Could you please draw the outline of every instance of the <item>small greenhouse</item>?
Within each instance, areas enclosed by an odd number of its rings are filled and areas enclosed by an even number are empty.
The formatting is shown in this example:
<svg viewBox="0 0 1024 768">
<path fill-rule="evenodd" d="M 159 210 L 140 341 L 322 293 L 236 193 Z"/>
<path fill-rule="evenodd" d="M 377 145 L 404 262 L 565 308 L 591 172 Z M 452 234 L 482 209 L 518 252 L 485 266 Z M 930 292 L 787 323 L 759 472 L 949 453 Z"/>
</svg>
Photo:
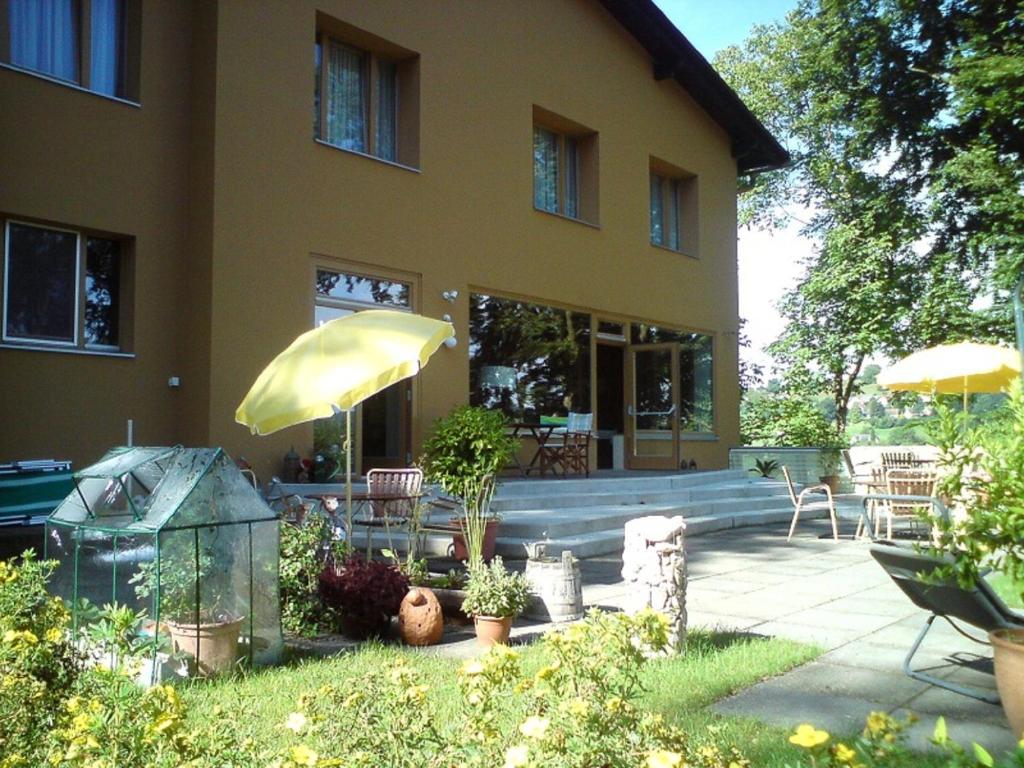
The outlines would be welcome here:
<svg viewBox="0 0 1024 768">
<path fill-rule="evenodd" d="M 218 448 L 132 447 L 111 449 L 98 463 L 74 474 L 75 488 L 51 514 L 46 524 L 46 558 L 59 561 L 50 588 L 71 604 L 75 630 L 89 621 L 96 607 L 115 603 L 145 611 L 144 633 L 154 641 L 148 683 L 157 681 L 187 660 L 190 672 L 206 675 L 222 671 L 244 661 L 257 666 L 278 661 L 282 648 L 279 596 L 279 520 L 225 452 Z"/>
</svg>

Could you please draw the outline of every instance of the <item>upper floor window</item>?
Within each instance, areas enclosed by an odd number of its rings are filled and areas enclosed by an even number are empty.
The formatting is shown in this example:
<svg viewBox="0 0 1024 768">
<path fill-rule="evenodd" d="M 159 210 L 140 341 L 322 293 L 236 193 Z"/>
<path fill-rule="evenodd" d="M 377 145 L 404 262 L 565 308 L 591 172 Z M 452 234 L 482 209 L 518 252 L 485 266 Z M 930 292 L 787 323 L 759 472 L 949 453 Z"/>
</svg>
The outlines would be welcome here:
<svg viewBox="0 0 1024 768">
<path fill-rule="evenodd" d="M 126 270 L 127 244 L 123 240 L 97 236 L 70 229 L 61 229 L 8 220 L 5 229 L 5 246 L 3 284 L 3 341 L 38 345 L 51 345 L 104 350 L 119 350 L 125 347 L 122 318 L 126 302 Z"/>
<path fill-rule="evenodd" d="M 535 106 L 533 134 L 534 203 L 536 209 L 597 224 L 597 133 Z"/>
<path fill-rule="evenodd" d="M 697 221 L 696 216 L 696 177 L 652 158 L 650 174 L 650 239 L 653 244 L 696 256 Z"/>
<path fill-rule="evenodd" d="M 13 66 L 79 85 L 91 91 L 119 98 L 137 98 L 138 23 L 138 0 L 0 0 L 0 20 L 6 21 L 6 35 L 0 34 L 0 60 Z"/>
<path fill-rule="evenodd" d="M 418 166 L 418 55 L 332 19 L 318 14 L 318 32 L 315 48 L 314 136 L 326 143 L 344 149 L 411 166 Z"/>
</svg>

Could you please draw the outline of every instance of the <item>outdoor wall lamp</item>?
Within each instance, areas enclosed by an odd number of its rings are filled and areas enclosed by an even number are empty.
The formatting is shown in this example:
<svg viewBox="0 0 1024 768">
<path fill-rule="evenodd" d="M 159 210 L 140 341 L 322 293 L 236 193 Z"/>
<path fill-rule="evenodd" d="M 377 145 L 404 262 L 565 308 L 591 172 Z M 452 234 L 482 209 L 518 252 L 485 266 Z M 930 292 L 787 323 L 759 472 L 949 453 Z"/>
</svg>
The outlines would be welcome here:
<svg viewBox="0 0 1024 768">
<path fill-rule="evenodd" d="M 441 295 L 444 300 L 454 304 L 459 294 L 458 290 L 453 289 L 442 291 Z"/>
</svg>

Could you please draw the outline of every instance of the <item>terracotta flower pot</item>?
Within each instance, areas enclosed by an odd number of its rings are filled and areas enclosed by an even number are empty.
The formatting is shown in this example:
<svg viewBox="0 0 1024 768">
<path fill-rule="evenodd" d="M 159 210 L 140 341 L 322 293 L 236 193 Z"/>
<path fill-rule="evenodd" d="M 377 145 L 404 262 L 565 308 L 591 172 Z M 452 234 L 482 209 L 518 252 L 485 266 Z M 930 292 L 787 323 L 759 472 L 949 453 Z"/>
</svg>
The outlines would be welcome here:
<svg viewBox="0 0 1024 768">
<path fill-rule="evenodd" d="M 236 663 L 238 656 L 238 644 L 241 626 L 245 618 L 232 619 L 234 620 L 197 624 L 181 624 L 166 621 L 174 648 L 191 657 L 196 665 L 198 674 L 206 676 L 230 670 Z"/>
<path fill-rule="evenodd" d="M 496 545 L 496 537 L 500 520 L 495 519 L 488 519 L 485 524 L 484 535 L 481 550 L 483 561 L 488 562 L 494 557 Z M 461 561 L 467 561 L 469 556 L 464 537 L 462 533 L 452 533 L 454 546 L 453 559 Z M 463 522 L 462 518 L 451 518 L 450 522 L 454 525 L 462 526 Z"/>
<path fill-rule="evenodd" d="M 474 620 L 477 642 L 480 647 L 489 648 L 497 643 L 508 644 L 513 617 L 499 617 L 473 616 Z"/>
<path fill-rule="evenodd" d="M 989 633 L 989 640 L 993 646 L 996 682 L 1002 705 L 1016 740 L 1024 737 L 1024 629 L 1001 629 Z"/>
</svg>

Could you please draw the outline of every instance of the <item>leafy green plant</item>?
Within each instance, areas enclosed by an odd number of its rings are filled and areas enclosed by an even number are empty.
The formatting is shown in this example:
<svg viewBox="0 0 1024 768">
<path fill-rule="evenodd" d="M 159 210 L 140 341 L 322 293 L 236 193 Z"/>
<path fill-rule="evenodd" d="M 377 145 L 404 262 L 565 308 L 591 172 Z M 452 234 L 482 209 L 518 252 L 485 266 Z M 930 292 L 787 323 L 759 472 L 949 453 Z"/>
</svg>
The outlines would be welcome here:
<svg viewBox="0 0 1024 768">
<path fill-rule="evenodd" d="M 462 608 L 467 615 L 484 616 L 499 618 L 519 615 L 528 605 L 530 598 L 530 584 L 522 574 L 506 570 L 501 556 L 495 556 L 488 565 L 481 564 L 470 570 L 465 599 Z"/>
<path fill-rule="evenodd" d="M 771 478 L 780 467 L 779 461 L 772 459 L 755 459 L 755 466 L 747 471 L 757 473 L 759 477 L 767 478 Z"/>
<path fill-rule="evenodd" d="M 990 568 L 1005 574 L 1012 583 L 1024 584 L 1024 387 L 1018 379 L 1011 388 L 1006 406 L 1009 412 L 1007 433 L 990 436 L 983 431 L 957 430 L 957 421 L 944 406 L 939 406 L 938 438 L 943 479 L 940 488 L 954 513 L 949 521 L 939 520 L 937 548 L 953 557 L 952 570 L 963 585 L 970 586 L 978 579 L 983 569 Z"/>
<path fill-rule="evenodd" d="M 156 642 L 154 638 L 143 633 L 142 629 L 147 617 L 145 611 L 137 611 L 115 602 L 98 609 L 89 605 L 81 607 L 78 613 L 79 621 L 83 623 L 82 635 L 87 648 L 94 653 L 105 659 L 110 669 L 131 668 L 133 673 L 140 657 L 153 653 Z"/>
<path fill-rule="evenodd" d="M 459 499 L 463 507 L 465 517 L 463 528 L 471 568 L 482 561 L 481 553 L 485 526 L 490 513 L 490 504 L 494 489 L 493 478 L 511 459 L 516 443 L 507 433 L 505 417 L 501 413 L 478 407 L 462 406 L 438 420 L 431 435 L 425 443 L 420 463 L 428 480 L 439 484 L 444 492 Z"/>
<path fill-rule="evenodd" d="M 337 616 L 323 604 L 319 592 L 319 576 L 328 562 L 344 562 L 349 552 L 346 542 L 334 540 L 332 525 L 327 517 L 318 513 L 308 514 L 301 524 L 282 523 L 281 530 L 279 572 L 279 583 L 282 627 L 285 632 L 303 636 L 312 636 L 332 630 L 337 622 Z"/>
</svg>

